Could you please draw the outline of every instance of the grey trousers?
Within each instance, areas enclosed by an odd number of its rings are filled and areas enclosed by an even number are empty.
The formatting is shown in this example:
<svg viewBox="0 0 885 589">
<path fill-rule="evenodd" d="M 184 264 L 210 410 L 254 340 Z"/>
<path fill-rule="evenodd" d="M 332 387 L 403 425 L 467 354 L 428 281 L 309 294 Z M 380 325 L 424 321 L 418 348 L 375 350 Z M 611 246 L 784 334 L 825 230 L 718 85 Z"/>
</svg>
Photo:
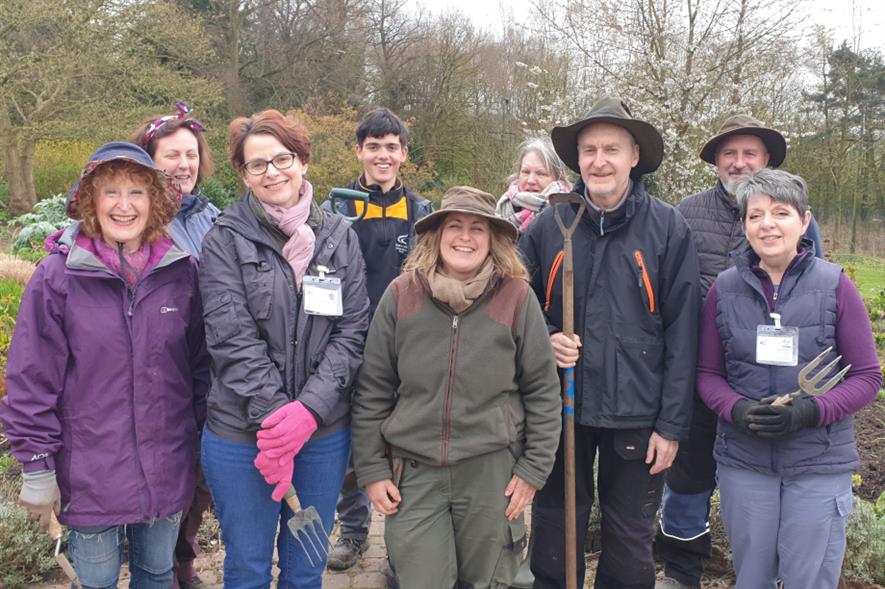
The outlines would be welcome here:
<svg viewBox="0 0 885 589">
<path fill-rule="evenodd" d="M 504 491 L 513 474 L 514 457 L 505 449 L 466 460 L 452 466 L 436 467 L 410 460 L 406 461 L 400 484 L 402 500 L 397 514 L 385 518 L 385 540 L 391 565 L 402 589 L 450 589 L 457 584 L 475 589 L 507 589 L 516 574 L 526 542 L 524 518 L 508 521 L 504 514 L 509 498 L 505 497 Z"/>
<path fill-rule="evenodd" d="M 785 589 L 837 589 L 846 542 L 846 524 L 852 503 L 850 472 L 824 475 L 807 474 L 794 477 L 769 476 L 749 470 L 718 465 L 722 517 L 733 552 L 733 562 L 737 579 L 736 589 L 774 589 L 777 577 L 781 579 Z"/>
</svg>

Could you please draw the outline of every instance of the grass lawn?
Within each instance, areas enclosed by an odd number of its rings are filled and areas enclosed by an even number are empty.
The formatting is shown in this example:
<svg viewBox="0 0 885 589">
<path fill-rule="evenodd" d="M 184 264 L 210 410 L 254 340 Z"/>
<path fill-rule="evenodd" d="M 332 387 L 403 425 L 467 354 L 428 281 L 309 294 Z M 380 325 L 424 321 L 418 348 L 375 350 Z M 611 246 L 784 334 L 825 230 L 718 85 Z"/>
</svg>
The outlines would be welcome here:
<svg viewBox="0 0 885 589">
<path fill-rule="evenodd" d="M 840 264 L 854 281 L 864 299 L 869 299 L 874 297 L 885 288 L 885 258 L 847 254 L 834 254 L 829 258 L 834 262 Z"/>
</svg>

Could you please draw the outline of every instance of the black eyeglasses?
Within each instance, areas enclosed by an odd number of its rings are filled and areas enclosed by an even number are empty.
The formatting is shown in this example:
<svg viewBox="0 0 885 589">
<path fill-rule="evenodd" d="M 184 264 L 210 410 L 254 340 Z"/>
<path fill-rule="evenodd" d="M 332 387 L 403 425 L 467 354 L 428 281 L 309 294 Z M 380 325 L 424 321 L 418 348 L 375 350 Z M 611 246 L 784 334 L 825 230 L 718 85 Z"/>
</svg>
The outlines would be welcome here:
<svg viewBox="0 0 885 589">
<path fill-rule="evenodd" d="M 297 156 L 292 153 L 282 153 L 275 156 L 270 160 L 264 160 L 258 159 L 247 162 L 243 165 L 243 169 L 253 175 L 261 175 L 266 172 L 268 165 L 272 163 L 277 170 L 284 170 L 292 167 Z"/>
</svg>

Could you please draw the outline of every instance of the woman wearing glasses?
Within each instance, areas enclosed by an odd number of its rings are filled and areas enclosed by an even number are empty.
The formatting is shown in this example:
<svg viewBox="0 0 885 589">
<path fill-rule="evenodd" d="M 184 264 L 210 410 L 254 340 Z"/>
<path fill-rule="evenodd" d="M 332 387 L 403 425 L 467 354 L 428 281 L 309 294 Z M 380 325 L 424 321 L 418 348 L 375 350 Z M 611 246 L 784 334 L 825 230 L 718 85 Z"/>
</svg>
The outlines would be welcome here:
<svg viewBox="0 0 885 589">
<path fill-rule="evenodd" d="M 202 465 L 214 500 L 226 550 L 224 571 L 225 587 L 269 587 L 275 536 L 279 557 L 279 587 L 320 588 L 326 554 L 304 551 L 285 525 L 293 513 L 281 499 L 292 484 L 303 507 L 315 506 L 328 533 L 332 527 L 336 499 L 345 473 L 350 445 L 349 419 L 351 388 L 361 360 L 369 316 L 363 261 L 355 234 L 341 217 L 322 212 L 313 200 L 311 184 L 304 178 L 310 157 L 310 141 L 304 126 L 272 109 L 232 121 L 229 127 L 229 158 L 246 186 L 246 194 L 227 209 L 204 240 L 199 284 L 205 305 L 206 336 L 213 370 L 207 422 L 202 441 Z"/>
</svg>

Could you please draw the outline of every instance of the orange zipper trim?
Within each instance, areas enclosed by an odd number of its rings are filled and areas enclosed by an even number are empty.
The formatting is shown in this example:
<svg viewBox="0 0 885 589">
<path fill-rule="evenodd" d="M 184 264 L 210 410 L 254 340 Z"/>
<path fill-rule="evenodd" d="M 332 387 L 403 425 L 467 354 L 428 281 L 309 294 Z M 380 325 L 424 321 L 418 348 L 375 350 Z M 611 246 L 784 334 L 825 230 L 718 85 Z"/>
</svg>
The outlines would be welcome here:
<svg viewBox="0 0 885 589">
<path fill-rule="evenodd" d="M 649 312 L 654 314 L 655 306 L 655 301 L 654 294 L 651 283 L 643 257 L 640 250 L 634 250 L 634 257 L 641 272 L 642 278 L 649 300 Z"/>
<path fill-rule="evenodd" d="M 564 256 L 564 250 L 560 250 L 553 262 L 548 278 L 546 292 L 546 297 L 544 307 L 545 311 L 549 310 L 551 302 L 552 290 L 555 280 L 556 275 L 560 269 Z"/>
</svg>

